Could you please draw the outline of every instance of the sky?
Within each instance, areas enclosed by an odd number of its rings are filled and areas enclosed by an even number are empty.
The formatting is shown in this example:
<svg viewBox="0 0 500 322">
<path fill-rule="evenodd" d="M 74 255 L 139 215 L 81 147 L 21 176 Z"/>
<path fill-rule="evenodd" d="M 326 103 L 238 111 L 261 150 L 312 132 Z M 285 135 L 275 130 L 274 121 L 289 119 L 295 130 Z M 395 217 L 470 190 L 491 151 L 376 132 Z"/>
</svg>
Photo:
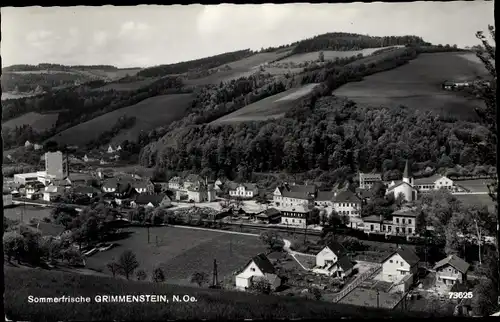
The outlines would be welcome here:
<svg viewBox="0 0 500 322">
<path fill-rule="evenodd" d="M 1 8 L 1 47 L 2 65 L 52 63 L 71 65 L 113 65 L 119 67 L 142 67 L 180 62 L 248 48 L 255 50 L 262 48 L 287 44 L 327 32 L 348 32 L 380 36 L 416 35 L 431 43 L 456 44 L 461 47 L 479 44 L 474 34 L 479 30 L 487 30 L 488 24 L 494 24 L 493 1 L 467 1 L 427 2 L 389 3 L 303 4 L 225 5 L 152 6 L 118 7 L 9 7 Z"/>
</svg>

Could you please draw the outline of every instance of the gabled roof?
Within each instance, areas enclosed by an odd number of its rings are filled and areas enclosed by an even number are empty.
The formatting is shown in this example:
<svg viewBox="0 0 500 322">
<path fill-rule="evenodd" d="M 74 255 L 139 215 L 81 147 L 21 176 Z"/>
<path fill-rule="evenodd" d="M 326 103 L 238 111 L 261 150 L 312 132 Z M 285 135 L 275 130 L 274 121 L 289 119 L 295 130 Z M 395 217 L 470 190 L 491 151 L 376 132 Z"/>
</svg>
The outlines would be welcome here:
<svg viewBox="0 0 500 322">
<path fill-rule="evenodd" d="M 438 174 L 436 174 L 429 177 L 419 178 L 414 179 L 414 184 L 417 185 L 428 185 L 433 184 L 438 180 L 442 178 L 443 178 L 443 176 Z"/>
<path fill-rule="evenodd" d="M 140 194 L 135 197 L 135 203 L 137 204 L 146 205 L 150 203 L 156 206 L 160 205 L 160 204 L 166 197 L 169 201 L 169 197 L 165 194 Z"/>
<path fill-rule="evenodd" d="M 331 241 L 324 247 L 327 247 L 332 251 L 340 258 L 341 257 L 347 253 L 347 250 L 339 243 L 335 241 Z"/>
<path fill-rule="evenodd" d="M 198 182 L 204 182 L 204 180 L 201 176 L 194 174 L 189 174 L 185 179 L 184 181 L 187 182 L 195 183 Z"/>
<path fill-rule="evenodd" d="M 411 266 L 413 266 L 419 262 L 419 257 L 410 249 L 406 247 L 402 246 L 400 246 L 397 250 L 390 254 L 384 261 L 385 262 L 391 257 L 396 254 L 397 254 Z"/>
<path fill-rule="evenodd" d="M 182 179 L 178 176 L 172 178 L 167 182 L 172 183 L 181 183 L 182 181 Z"/>
<path fill-rule="evenodd" d="M 118 180 L 116 178 L 113 178 L 105 180 L 102 186 L 104 187 L 102 188 L 117 188 L 118 184 Z"/>
<path fill-rule="evenodd" d="M 45 187 L 44 192 L 49 193 L 59 193 L 63 191 L 64 191 L 64 187 L 59 186 L 55 185 L 52 185 Z"/>
<path fill-rule="evenodd" d="M 379 173 L 359 173 L 360 177 L 360 178 L 364 179 L 381 180 L 382 178 L 381 174 Z"/>
<path fill-rule="evenodd" d="M 396 216 L 411 217 L 415 218 L 419 215 L 416 212 L 410 209 L 403 209 L 395 211 L 391 214 L 394 216 Z"/>
<path fill-rule="evenodd" d="M 351 261 L 348 256 L 343 256 L 339 258 L 337 262 L 338 266 L 341 267 L 344 272 L 346 272 L 354 267 L 353 263 Z"/>
<path fill-rule="evenodd" d="M 152 185 L 152 183 L 150 181 L 146 180 L 135 180 L 130 182 L 133 188 L 138 189 L 146 189 L 147 187 Z"/>
<path fill-rule="evenodd" d="M 73 188 L 73 192 L 75 193 L 84 194 L 90 194 L 99 193 L 101 192 L 97 189 L 91 186 L 85 186 L 81 185 L 83 186 L 77 186 Z"/>
<path fill-rule="evenodd" d="M 318 191 L 316 199 L 318 201 L 332 201 L 334 197 L 334 192 L 330 191 Z"/>
<path fill-rule="evenodd" d="M 415 187 L 406 182 L 402 181 L 399 181 L 401 182 L 395 184 L 395 185 L 388 187 L 387 191 L 390 191 L 402 185 L 408 185 L 411 189 L 416 190 L 418 190 Z"/>
<path fill-rule="evenodd" d="M 454 255 L 451 255 L 447 257 L 436 263 L 434 269 L 437 269 L 448 264 L 459 271 L 464 274 L 469 270 L 470 264 L 469 264 L 462 259 Z"/>
<path fill-rule="evenodd" d="M 363 217 L 362 220 L 363 222 L 378 223 L 382 222 L 383 220 L 382 216 L 374 215 L 369 215 L 371 216 Z"/>
<path fill-rule="evenodd" d="M 344 190 L 346 191 L 339 192 L 334 198 L 334 202 L 342 202 L 357 203 L 361 203 L 361 199 L 352 192 L 349 190 Z"/>
<path fill-rule="evenodd" d="M 267 209 L 260 214 L 263 215 L 270 217 L 271 216 L 280 215 L 281 213 L 278 209 L 274 208 L 269 208 Z"/>
<path fill-rule="evenodd" d="M 130 191 L 131 189 L 131 187 L 130 183 L 126 182 L 118 182 L 117 188 L 116 191 L 118 193 L 126 193 Z"/>
<path fill-rule="evenodd" d="M 253 257 L 251 261 L 253 261 L 261 271 L 262 273 L 267 274 L 275 274 L 275 269 L 274 267 L 265 254 L 261 253 L 254 257 Z M 250 262 L 246 265 L 250 264 Z"/>
</svg>

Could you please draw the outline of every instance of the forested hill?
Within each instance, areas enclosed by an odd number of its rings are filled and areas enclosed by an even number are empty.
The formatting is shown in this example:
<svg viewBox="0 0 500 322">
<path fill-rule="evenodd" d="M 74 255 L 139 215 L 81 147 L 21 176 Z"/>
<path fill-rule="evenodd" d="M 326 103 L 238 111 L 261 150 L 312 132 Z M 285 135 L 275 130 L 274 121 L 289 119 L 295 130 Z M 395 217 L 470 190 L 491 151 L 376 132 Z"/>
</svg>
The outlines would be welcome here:
<svg viewBox="0 0 500 322">
<path fill-rule="evenodd" d="M 431 44 L 424 41 L 421 37 L 413 36 L 398 36 L 376 37 L 365 35 L 346 33 L 326 33 L 299 42 L 294 45 L 293 53 L 301 53 L 325 50 L 358 50 L 368 48 L 373 48 L 402 45 L 419 46 L 426 46 Z"/>
<path fill-rule="evenodd" d="M 12 72 L 35 71 L 53 70 L 62 71 L 68 71 L 76 69 L 94 70 L 104 70 L 109 71 L 118 70 L 118 68 L 114 66 L 108 65 L 66 65 L 56 64 L 42 63 L 37 65 L 27 65 L 23 64 L 7 66 L 2 68 L 2 72 Z M 132 69 L 137 69 L 135 68 L 129 68 Z"/>
<path fill-rule="evenodd" d="M 147 68 L 139 72 L 137 75 L 145 77 L 158 77 L 173 74 L 179 74 L 186 73 L 191 70 L 202 69 L 202 70 L 209 69 L 242 59 L 253 54 L 252 50 L 246 49 L 238 51 L 225 53 L 200 59 L 177 63 L 173 64 L 163 65 Z"/>
</svg>

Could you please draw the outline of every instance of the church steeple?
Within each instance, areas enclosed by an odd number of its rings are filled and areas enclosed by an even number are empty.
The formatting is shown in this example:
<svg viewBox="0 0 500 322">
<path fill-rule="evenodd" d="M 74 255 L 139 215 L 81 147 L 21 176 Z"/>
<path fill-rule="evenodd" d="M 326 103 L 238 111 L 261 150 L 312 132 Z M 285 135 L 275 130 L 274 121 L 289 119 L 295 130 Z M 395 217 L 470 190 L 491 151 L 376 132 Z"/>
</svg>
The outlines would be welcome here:
<svg viewBox="0 0 500 322">
<path fill-rule="evenodd" d="M 406 182 L 412 185 L 413 185 L 413 176 L 411 172 L 411 169 L 409 165 L 409 161 L 407 160 L 406 159 L 405 168 L 403 174 L 403 182 Z"/>
</svg>

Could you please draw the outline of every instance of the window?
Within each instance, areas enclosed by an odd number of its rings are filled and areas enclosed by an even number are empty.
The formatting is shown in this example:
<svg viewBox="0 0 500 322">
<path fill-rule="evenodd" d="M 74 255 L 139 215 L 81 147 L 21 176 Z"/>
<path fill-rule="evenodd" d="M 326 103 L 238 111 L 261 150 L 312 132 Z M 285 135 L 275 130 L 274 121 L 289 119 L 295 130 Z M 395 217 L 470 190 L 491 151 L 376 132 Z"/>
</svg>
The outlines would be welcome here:
<svg viewBox="0 0 500 322">
<path fill-rule="evenodd" d="M 405 266 L 404 265 L 403 261 L 402 263 L 401 261 L 401 267 Z"/>
<path fill-rule="evenodd" d="M 255 272 L 255 268 L 251 268 L 251 271 L 254 272 Z"/>
<path fill-rule="evenodd" d="M 454 272 L 456 274 L 459 272 L 455 269 Z"/>
<path fill-rule="evenodd" d="M 399 223 L 399 218 L 396 218 L 396 223 Z"/>
<path fill-rule="evenodd" d="M 399 233 L 399 227 L 396 227 L 396 233 Z"/>
<path fill-rule="evenodd" d="M 402 224 L 405 224 L 405 219 L 403 217 L 402 222 Z"/>
<path fill-rule="evenodd" d="M 390 260 L 390 263 L 393 263 L 393 260 Z"/>
<path fill-rule="evenodd" d="M 400 271 L 400 275 L 404 275 L 407 273 L 404 271 Z"/>
<path fill-rule="evenodd" d="M 410 228 L 408 228 L 408 233 L 411 234 L 412 233 L 412 229 Z"/>
<path fill-rule="evenodd" d="M 410 219 L 408 219 L 408 223 L 411 224 L 412 224 L 412 220 Z"/>
<path fill-rule="evenodd" d="M 405 227 L 402 227 L 402 232 L 405 233 Z"/>
</svg>

